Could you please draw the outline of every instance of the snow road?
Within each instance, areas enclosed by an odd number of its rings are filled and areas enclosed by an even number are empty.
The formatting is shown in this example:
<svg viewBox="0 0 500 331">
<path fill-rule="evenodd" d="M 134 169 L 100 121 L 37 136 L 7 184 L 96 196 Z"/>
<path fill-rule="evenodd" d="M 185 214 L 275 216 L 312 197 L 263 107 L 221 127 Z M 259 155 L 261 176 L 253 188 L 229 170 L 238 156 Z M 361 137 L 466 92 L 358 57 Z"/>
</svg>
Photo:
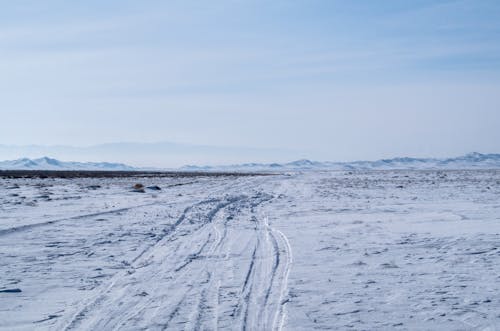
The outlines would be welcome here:
<svg viewBox="0 0 500 331">
<path fill-rule="evenodd" d="M 24 250 L 12 255 L 4 251 L 11 265 L 1 264 L 9 269 L 6 274 L 23 274 L 25 270 L 16 270 L 16 261 L 31 261 L 32 280 L 50 272 L 45 289 L 28 300 L 19 297 L 21 304 L 30 311 L 20 312 L 18 322 L 10 316 L 2 316 L 1 326 L 11 329 L 47 328 L 61 330 L 128 330 L 151 329 L 157 330 L 176 329 L 200 330 L 231 329 L 238 325 L 241 330 L 281 330 L 284 313 L 281 302 L 286 294 L 286 278 L 290 269 L 291 251 L 284 235 L 271 227 L 260 209 L 261 205 L 271 201 L 273 196 L 260 191 L 255 180 L 242 179 L 220 181 L 211 191 L 206 181 L 198 187 L 190 187 L 195 191 L 209 189 L 211 197 L 193 195 L 187 197 L 177 191 L 166 198 L 156 193 L 156 197 L 134 193 L 127 193 L 129 206 L 44 221 L 22 220 L 16 225 L 3 228 L 0 232 L 2 243 L 13 240 L 44 249 L 42 254 Z M 41 310 L 34 306 L 50 297 L 56 306 L 63 288 L 55 289 L 58 283 L 72 283 L 80 273 L 85 273 L 90 284 L 78 289 L 88 291 L 89 295 L 73 300 L 69 298 L 54 312 L 29 323 L 23 322 Z M 123 257 L 117 265 L 109 266 L 112 271 L 97 266 L 91 270 L 79 270 L 83 265 L 73 268 L 77 261 L 99 259 L 118 261 L 117 254 Z M 1 283 L 18 284 L 19 279 L 9 278 Z M 57 270 L 52 269 L 52 264 L 58 264 Z"/>
<path fill-rule="evenodd" d="M 372 171 L 368 172 L 315 172 L 276 176 L 197 178 L 5 179 L 0 182 L 0 330 L 303 330 L 322 329 L 419 330 L 440 329 L 459 330 L 499 328 L 500 306 L 500 171 Z M 162 191 L 130 192 L 135 182 L 163 187 Z"/>
<path fill-rule="evenodd" d="M 271 329 L 280 313 L 280 302 L 273 299 L 275 293 L 281 294 L 286 286 L 284 272 L 288 270 L 287 259 L 280 259 L 282 252 L 286 254 L 288 247 L 276 239 L 272 229 L 254 214 L 257 206 L 271 198 L 258 194 L 250 197 L 244 196 L 202 201 L 186 208 L 176 222 L 171 225 L 157 243 L 147 249 L 125 270 L 111 278 L 103 291 L 80 307 L 63 328 L 67 330 L 77 329 L 102 330 L 130 329 L 135 330 L 146 328 L 165 329 L 187 329 L 191 330 L 229 328 L 237 322 L 243 330 Z"/>
</svg>

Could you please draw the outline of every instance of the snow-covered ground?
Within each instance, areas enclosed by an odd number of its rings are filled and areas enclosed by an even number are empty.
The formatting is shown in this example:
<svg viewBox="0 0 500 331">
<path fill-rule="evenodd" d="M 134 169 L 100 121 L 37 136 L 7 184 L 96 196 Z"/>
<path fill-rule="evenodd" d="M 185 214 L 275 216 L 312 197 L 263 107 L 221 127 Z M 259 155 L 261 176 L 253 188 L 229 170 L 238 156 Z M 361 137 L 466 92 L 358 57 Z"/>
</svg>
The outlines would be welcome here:
<svg viewBox="0 0 500 331">
<path fill-rule="evenodd" d="M 308 172 L 283 175 L 244 177 L 16 179 L 0 179 L 0 330 L 302 330 L 322 329 L 387 330 L 500 330 L 500 171 L 401 171 Z M 130 192 L 136 182 L 160 186 L 163 190 L 146 189 L 146 193 Z"/>
</svg>

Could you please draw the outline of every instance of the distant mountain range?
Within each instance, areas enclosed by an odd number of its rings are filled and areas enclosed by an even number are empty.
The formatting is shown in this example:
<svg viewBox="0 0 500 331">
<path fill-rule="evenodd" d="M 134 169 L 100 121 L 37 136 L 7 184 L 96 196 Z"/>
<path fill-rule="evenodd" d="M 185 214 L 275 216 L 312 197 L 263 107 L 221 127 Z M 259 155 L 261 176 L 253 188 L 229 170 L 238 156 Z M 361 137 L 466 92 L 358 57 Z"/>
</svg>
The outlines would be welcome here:
<svg viewBox="0 0 500 331">
<path fill-rule="evenodd" d="M 285 163 L 248 163 L 235 165 L 219 166 L 199 166 L 191 165 L 182 167 L 181 170 L 204 171 L 222 171 L 226 170 L 237 171 L 295 171 L 318 170 L 379 170 L 402 169 L 494 169 L 500 168 L 500 154 L 492 154 L 470 153 L 462 156 L 451 158 L 416 158 L 404 157 L 371 161 L 337 162 L 329 162 L 311 161 L 306 159 Z"/>
<path fill-rule="evenodd" d="M 385 159 L 375 161 L 329 162 L 312 161 L 304 159 L 286 163 L 248 163 L 231 165 L 211 166 L 202 166 L 192 165 L 184 166 L 177 169 L 184 171 L 243 171 L 247 172 L 256 171 L 276 172 L 283 171 L 333 170 L 380 170 L 405 169 L 500 169 L 500 154 L 469 153 L 463 156 L 451 158 L 412 158 L 408 157 Z M 114 171 L 123 171 L 146 170 L 146 168 L 136 168 L 121 163 L 95 162 L 66 162 L 47 157 L 33 159 L 25 158 L 9 161 L 0 161 L 0 170 L 91 170 Z"/>
<path fill-rule="evenodd" d="M 268 162 L 268 160 L 291 160 L 296 155 L 303 155 L 302 151 L 293 151 L 276 148 L 256 148 L 241 146 L 222 146 L 189 144 L 188 143 L 162 142 L 126 142 L 110 143 L 87 146 L 49 145 L 5 145 L 0 143 L 0 160 L 14 160 L 21 157 L 35 159 L 47 156 L 60 160 L 69 160 L 81 162 L 86 162 L 90 160 L 97 160 L 130 164 L 141 167 L 179 167 L 186 164 L 238 164 L 250 160 L 257 162 Z"/>
<path fill-rule="evenodd" d="M 92 162 L 66 162 L 47 157 L 41 157 L 43 158 L 31 159 L 25 158 L 9 161 L 0 161 L 0 170 L 90 170 L 113 171 L 135 170 L 135 168 L 119 163 L 114 163 L 102 162 L 98 163 Z"/>
</svg>

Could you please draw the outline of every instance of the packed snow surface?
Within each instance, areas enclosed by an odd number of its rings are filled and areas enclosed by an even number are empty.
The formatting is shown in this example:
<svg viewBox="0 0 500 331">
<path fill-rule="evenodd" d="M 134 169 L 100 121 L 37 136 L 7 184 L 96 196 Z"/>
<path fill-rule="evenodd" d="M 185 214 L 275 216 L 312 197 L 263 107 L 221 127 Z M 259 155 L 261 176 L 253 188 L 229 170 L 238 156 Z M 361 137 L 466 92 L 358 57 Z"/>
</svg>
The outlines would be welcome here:
<svg viewBox="0 0 500 331">
<path fill-rule="evenodd" d="M 249 177 L 19 179 L 0 179 L 0 330 L 325 330 L 500 330 L 500 171 L 470 171 L 405 171 L 311 172 Z M 135 183 L 144 184 L 145 194 L 132 191 Z"/>
</svg>

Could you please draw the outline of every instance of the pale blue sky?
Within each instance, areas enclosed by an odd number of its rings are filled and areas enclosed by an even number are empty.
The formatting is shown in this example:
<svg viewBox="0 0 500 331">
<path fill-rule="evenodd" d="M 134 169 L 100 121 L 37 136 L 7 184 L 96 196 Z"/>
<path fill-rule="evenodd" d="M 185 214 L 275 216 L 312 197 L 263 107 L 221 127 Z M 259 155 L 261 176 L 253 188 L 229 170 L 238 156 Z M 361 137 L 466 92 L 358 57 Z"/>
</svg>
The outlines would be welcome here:
<svg viewBox="0 0 500 331">
<path fill-rule="evenodd" d="M 402 155 L 421 156 L 449 156 L 474 151 L 500 153 L 500 1 L 314 1 L 13 1 L 0 1 L 0 144 L 85 145 L 125 141 L 146 142 L 167 141 L 206 145 L 282 149 L 288 152 L 274 159 L 268 154 L 258 161 L 300 157 L 325 160 L 372 159 Z M 190 158 L 177 161 L 189 164 Z"/>
</svg>

